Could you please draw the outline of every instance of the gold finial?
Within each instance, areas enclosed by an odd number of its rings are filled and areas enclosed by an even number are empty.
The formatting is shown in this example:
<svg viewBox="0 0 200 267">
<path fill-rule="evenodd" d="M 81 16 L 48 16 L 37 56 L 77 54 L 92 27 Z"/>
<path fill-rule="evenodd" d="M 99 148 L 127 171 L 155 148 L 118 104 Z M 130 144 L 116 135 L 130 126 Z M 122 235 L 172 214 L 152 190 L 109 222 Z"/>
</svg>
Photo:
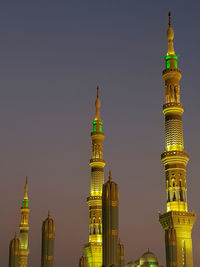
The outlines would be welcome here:
<svg viewBox="0 0 200 267">
<path fill-rule="evenodd" d="M 14 239 L 16 240 L 17 239 L 17 235 L 15 231 Z"/>
<path fill-rule="evenodd" d="M 109 182 L 112 182 L 112 177 L 111 170 L 109 170 Z"/>
<path fill-rule="evenodd" d="M 24 199 L 28 199 L 28 178 L 26 175 L 26 181 L 24 189 L 25 191 Z"/>
<path fill-rule="evenodd" d="M 101 121 L 100 114 L 100 108 L 101 104 L 99 96 L 99 86 L 97 86 L 97 97 L 95 103 L 96 111 L 95 120 L 97 121 Z"/>
<path fill-rule="evenodd" d="M 175 54 L 173 41 L 174 37 L 174 33 L 173 29 L 171 25 L 171 12 L 168 13 L 169 19 L 168 25 L 169 25 L 167 32 L 168 44 L 168 50 L 167 55 L 173 55 Z"/>
<path fill-rule="evenodd" d="M 50 211 L 48 209 L 48 219 L 50 219 Z"/>
</svg>

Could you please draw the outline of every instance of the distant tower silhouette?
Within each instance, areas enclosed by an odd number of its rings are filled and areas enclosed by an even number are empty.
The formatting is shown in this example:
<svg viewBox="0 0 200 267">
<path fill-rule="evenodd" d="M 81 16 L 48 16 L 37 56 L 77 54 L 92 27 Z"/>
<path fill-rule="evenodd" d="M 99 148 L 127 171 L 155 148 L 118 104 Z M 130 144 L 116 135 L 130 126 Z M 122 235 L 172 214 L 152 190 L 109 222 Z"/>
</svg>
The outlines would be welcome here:
<svg viewBox="0 0 200 267">
<path fill-rule="evenodd" d="M 54 265 L 54 250 L 55 232 L 55 225 L 53 220 L 50 216 L 50 213 L 48 211 L 48 216 L 44 221 L 42 225 L 42 244 L 41 263 L 41 267 L 53 267 Z"/>
<path fill-rule="evenodd" d="M 166 213 L 159 216 L 160 222 L 165 231 L 166 257 L 166 261 L 167 267 L 193 267 L 192 242 L 191 233 L 196 216 L 194 212 L 188 212 L 187 197 L 186 172 L 186 168 L 189 158 L 188 154 L 184 150 L 183 139 L 182 120 L 183 106 L 180 101 L 180 87 L 179 82 L 181 78 L 181 72 L 178 66 L 178 58 L 174 50 L 173 40 L 174 38 L 174 32 L 171 23 L 171 15 L 169 12 L 169 26 L 167 31 L 168 45 L 168 50 L 165 58 L 166 62 L 166 69 L 164 69 L 162 77 L 165 82 L 165 103 L 163 106 L 163 112 L 165 116 L 165 152 L 161 155 L 161 159 L 165 167 L 165 175 L 167 198 Z"/>
<path fill-rule="evenodd" d="M 19 263 L 20 247 L 20 242 L 19 237 L 18 239 L 15 232 L 15 237 L 10 241 L 9 252 L 9 267 L 20 267 Z"/>
</svg>

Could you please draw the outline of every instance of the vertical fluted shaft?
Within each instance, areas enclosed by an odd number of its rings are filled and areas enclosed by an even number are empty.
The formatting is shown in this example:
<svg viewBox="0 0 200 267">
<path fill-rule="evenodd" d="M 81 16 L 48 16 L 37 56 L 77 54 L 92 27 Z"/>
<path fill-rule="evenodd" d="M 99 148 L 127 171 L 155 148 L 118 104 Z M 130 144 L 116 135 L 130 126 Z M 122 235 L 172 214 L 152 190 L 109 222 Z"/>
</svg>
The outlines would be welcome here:
<svg viewBox="0 0 200 267">
<path fill-rule="evenodd" d="M 54 265 L 54 251 L 55 233 L 55 226 L 54 222 L 52 218 L 51 219 L 49 214 L 47 218 L 43 223 L 42 226 L 42 243 L 41 262 L 41 267 L 53 267 Z"/>
<path fill-rule="evenodd" d="M 9 267 L 20 267 L 20 241 L 16 236 L 15 234 L 14 240 L 13 238 L 10 242 L 9 249 Z"/>
<path fill-rule="evenodd" d="M 102 212 L 103 226 L 103 264 L 105 267 L 109 267 L 113 264 L 117 267 L 118 267 L 119 262 L 119 258 L 118 251 L 119 253 L 118 244 L 118 202 L 119 196 L 118 189 L 118 185 L 111 180 L 111 176 L 109 176 L 109 180 L 103 186 L 102 202 L 102 206 L 103 214 Z"/>
</svg>

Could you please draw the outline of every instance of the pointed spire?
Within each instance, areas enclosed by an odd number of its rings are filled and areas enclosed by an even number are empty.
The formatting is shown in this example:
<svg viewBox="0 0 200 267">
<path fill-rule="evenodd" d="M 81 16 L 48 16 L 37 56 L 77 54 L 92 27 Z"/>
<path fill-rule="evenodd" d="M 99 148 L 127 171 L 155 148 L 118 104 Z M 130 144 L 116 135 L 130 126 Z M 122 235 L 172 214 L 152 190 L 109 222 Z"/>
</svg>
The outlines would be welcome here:
<svg viewBox="0 0 200 267">
<path fill-rule="evenodd" d="M 112 174 L 110 169 L 109 171 L 109 181 L 111 184 L 112 180 Z"/>
<path fill-rule="evenodd" d="M 174 37 L 174 33 L 173 29 L 171 25 L 171 12 L 168 13 L 169 19 L 168 25 L 169 25 L 167 32 L 168 44 L 168 50 L 167 55 L 173 55 L 175 54 L 173 41 Z"/>
<path fill-rule="evenodd" d="M 24 189 L 25 190 L 24 199 L 28 199 L 28 178 L 26 175 L 26 181 Z"/>
<path fill-rule="evenodd" d="M 48 209 L 48 219 L 50 219 L 50 211 Z"/>
<path fill-rule="evenodd" d="M 170 10 L 168 14 L 169 18 L 169 23 L 168 24 L 170 28 L 171 26 L 171 14 Z"/>
<path fill-rule="evenodd" d="M 100 108 L 101 104 L 99 96 L 99 86 L 97 86 L 97 97 L 95 103 L 96 110 L 95 121 L 101 121 L 100 112 Z"/>
</svg>

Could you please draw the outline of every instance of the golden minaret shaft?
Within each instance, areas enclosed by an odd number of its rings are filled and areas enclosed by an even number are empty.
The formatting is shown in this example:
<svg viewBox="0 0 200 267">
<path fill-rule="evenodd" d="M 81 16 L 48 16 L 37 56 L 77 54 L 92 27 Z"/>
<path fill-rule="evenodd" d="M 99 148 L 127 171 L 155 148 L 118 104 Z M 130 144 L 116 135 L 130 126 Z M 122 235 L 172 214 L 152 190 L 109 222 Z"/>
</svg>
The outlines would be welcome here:
<svg viewBox="0 0 200 267">
<path fill-rule="evenodd" d="M 102 267 L 102 187 L 104 183 L 104 170 L 105 162 L 103 159 L 103 146 L 104 134 L 102 128 L 103 123 L 100 116 L 100 108 L 101 104 L 99 96 L 99 89 L 97 86 L 97 96 L 95 104 L 96 110 L 96 114 L 93 123 L 93 131 L 91 132 L 92 148 L 92 157 L 90 161 L 91 172 L 91 176 L 90 195 L 87 199 L 87 201 L 89 208 L 89 243 L 86 244 L 84 248 L 87 259 L 87 267 Z"/>
<path fill-rule="evenodd" d="M 28 189 L 27 176 L 26 178 L 26 183 L 24 188 L 25 192 L 24 197 L 22 201 L 21 214 L 20 233 L 19 237 L 20 243 L 20 267 L 27 267 L 28 256 L 29 252 L 28 243 L 28 236 L 29 226 L 28 217 L 30 209 L 29 208 Z"/>
<path fill-rule="evenodd" d="M 189 158 L 188 154 L 184 150 L 183 137 L 182 120 L 183 106 L 180 101 L 180 89 L 179 82 L 181 78 L 181 72 L 177 65 L 178 58 L 174 50 L 173 40 L 174 38 L 174 32 L 171 23 L 171 15 L 169 12 L 169 26 L 167 31 L 168 45 L 168 50 L 165 58 L 166 62 L 166 68 L 164 69 L 162 77 L 165 82 L 165 103 L 163 106 L 163 112 L 165 116 L 165 152 L 161 155 L 161 159 L 165 167 L 166 195 L 167 201 L 165 214 L 160 215 L 159 219 L 161 224 L 165 231 L 166 257 L 166 267 L 193 267 L 192 242 L 191 234 L 194 222 L 196 217 L 194 212 L 188 212 L 187 197 L 186 174 L 186 168 Z"/>
</svg>

